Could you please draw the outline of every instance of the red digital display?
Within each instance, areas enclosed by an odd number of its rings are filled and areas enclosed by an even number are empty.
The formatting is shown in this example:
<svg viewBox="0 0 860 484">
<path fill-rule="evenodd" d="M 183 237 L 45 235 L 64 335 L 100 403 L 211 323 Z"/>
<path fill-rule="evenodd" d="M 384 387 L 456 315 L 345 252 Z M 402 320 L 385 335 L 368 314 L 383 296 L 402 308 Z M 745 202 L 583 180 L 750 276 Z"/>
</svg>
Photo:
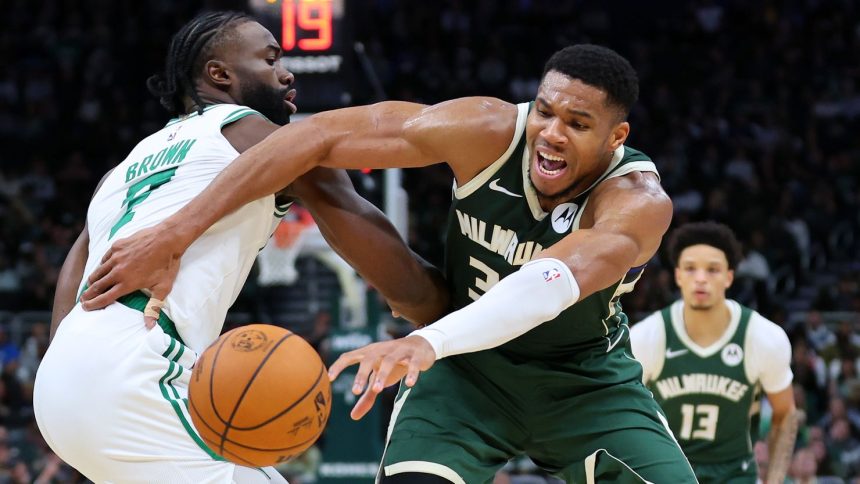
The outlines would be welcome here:
<svg viewBox="0 0 860 484">
<path fill-rule="evenodd" d="M 297 47 L 302 51 L 323 51 L 329 49 L 332 45 L 333 20 L 332 15 L 332 0 L 282 0 L 282 47 L 285 52 L 291 51 Z"/>
</svg>

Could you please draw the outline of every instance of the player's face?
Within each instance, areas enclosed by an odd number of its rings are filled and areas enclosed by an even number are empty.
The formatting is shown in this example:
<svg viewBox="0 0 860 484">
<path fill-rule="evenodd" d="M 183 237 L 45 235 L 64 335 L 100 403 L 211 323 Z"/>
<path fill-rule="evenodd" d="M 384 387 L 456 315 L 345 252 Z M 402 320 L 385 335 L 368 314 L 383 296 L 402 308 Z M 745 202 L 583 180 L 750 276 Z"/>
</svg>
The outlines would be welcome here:
<svg viewBox="0 0 860 484">
<path fill-rule="evenodd" d="M 591 186 L 607 168 L 615 149 L 623 143 L 629 131 L 629 123 L 621 121 L 617 107 L 607 105 L 605 92 L 578 79 L 573 79 L 555 71 L 550 71 L 545 76 L 539 88 L 534 108 L 528 116 L 526 134 L 530 155 L 530 180 L 540 199 L 543 209 L 548 211 L 558 204 L 567 202 Z"/>
<path fill-rule="evenodd" d="M 703 244 L 686 247 L 681 253 L 675 272 L 675 279 L 681 291 L 686 306 L 695 310 L 707 310 L 724 302 L 726 290 L 730 287 L 733 280 L 733 271 L 728 269 L 728 261 L 723 251 L 714 247 Z"/>
<path fill-rule="evenodd" d="M 290 115 L 296 112 L 296 107 L 293 103 L 296 93 L 295 89 L 290 89 L 295 77 L 281 63 L 281 48 L 270 32 L 257 22 L 246 22 L 237 27 L 237 40 L 231 53 L 229 61 L 237 75 L 237 84 L 234 95 L 238 102 L 260 112 L 276 124 L 283 125 L 288 123 Z"/>
</svg>

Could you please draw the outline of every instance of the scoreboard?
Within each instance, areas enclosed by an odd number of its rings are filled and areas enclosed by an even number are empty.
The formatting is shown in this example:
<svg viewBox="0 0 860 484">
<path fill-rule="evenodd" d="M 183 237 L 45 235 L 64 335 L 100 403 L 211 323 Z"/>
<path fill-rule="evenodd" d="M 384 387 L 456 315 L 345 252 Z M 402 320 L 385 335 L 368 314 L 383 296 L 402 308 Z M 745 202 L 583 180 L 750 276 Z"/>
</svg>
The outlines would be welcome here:
<svg viewBox="0 0 860 484">
<path fill-rule="evenodd" d="M 295 74 L 297 94 L 296 103 L 300 112 L 310 112 L 346 106 L 351 102 L 354 57 L 352 29 L 347 16 L 348 0 L 249 0 L 249 8 L 256 19 L 276 36 L 284 52 L 282 60 L 286 68 Z"/>
</svg>

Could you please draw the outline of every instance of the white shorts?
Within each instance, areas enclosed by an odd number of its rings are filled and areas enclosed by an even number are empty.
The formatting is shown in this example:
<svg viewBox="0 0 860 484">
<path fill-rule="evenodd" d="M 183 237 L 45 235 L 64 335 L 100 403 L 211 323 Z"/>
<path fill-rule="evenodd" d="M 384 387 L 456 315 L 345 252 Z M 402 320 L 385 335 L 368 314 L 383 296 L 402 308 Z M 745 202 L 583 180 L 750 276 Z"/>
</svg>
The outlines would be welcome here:
<svg viewBox="0 0 860 484">
<path fill-rule="evenodd" d="M 169 336 L 158 326 L 151 330 L 145 329 L 142 313 L 118 304 L 114 304 L 103 310 L 85 313 L 78 304 L 61 324 L 37 372 L 34 391 L 34 410 L 39 429 L 49 445 L 58 456 L 96 483 L 194 483 L 266 483 L 287 483 L 274 468 L 251 468 L 239 466 L 222 460 L 206 447 L 194 428 L 187 407 L 187 392 L 192 368 L 197 356 L 194 352 Z"/>
</svg>

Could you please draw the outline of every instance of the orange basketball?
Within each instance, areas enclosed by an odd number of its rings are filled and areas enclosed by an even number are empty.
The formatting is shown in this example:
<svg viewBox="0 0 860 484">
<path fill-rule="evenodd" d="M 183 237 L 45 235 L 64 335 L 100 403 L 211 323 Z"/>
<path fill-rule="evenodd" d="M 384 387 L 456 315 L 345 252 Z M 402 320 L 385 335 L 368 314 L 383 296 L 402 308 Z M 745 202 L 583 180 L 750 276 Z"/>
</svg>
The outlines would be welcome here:
<svg viewBox="0 0 860 484">
<path fill-rule="evenodd" d="M 309 448 L 322 433 L 330 413 L 331 390 L 325 367 L 316 351 L 300 337 L 283 328 L 260 323 L 235 329 L 224 334 L 200 356 L 194 367 L 189 390 L 189 410 L 196 428 L 207 445 L 215 452 L 231 462 L 246 466 L 267 466 L 288 460 Z"/>
</svg>

